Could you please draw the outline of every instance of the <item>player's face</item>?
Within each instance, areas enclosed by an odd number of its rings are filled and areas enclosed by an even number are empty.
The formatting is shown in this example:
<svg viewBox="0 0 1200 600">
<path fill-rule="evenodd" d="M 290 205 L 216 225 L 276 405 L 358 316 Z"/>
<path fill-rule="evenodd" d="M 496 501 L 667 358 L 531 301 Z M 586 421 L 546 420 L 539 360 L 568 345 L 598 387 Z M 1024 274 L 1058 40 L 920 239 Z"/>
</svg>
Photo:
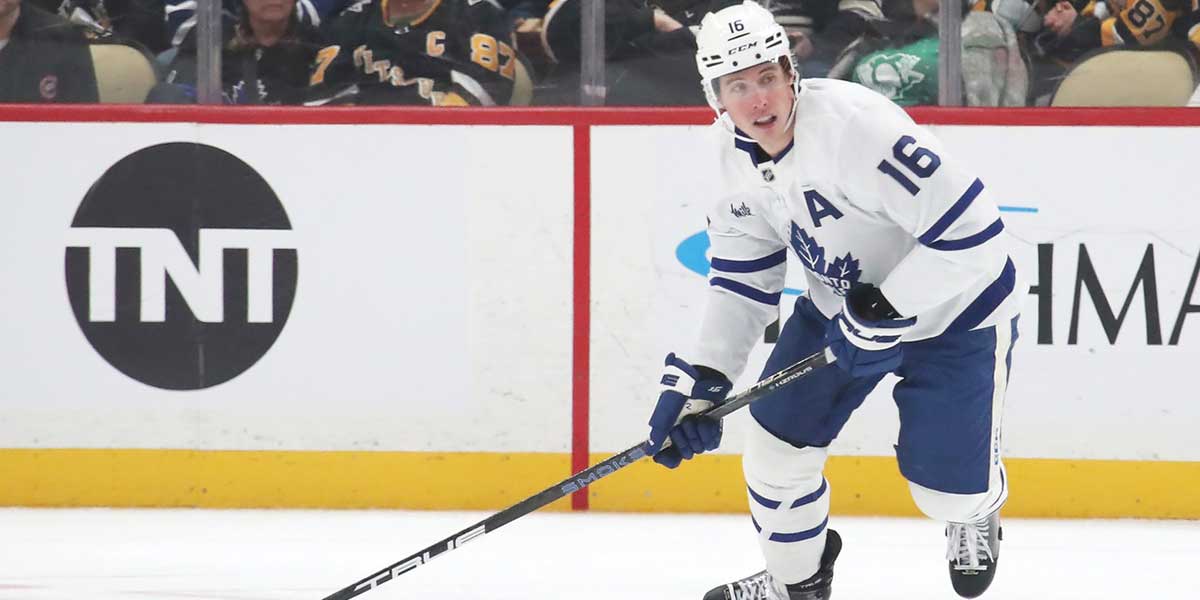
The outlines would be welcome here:
<svg viewBox="0 0 1200 600">
<path fill-rule="evenodd" d="M 296 0 L 244 0 L 247 11 L 254 20 L 269 22 L 275 22 L 287 20 L 291 17 Z"/>
<path fill-rule="evenodd" d="M 777 62 L 759 65 L 721 77 L 718 84 L 718 98 L 736 126 L 756 141 L 770 154 L 783 150 L 792 139 L 792 130 L 788 123 L 794 100 L 791 77 Z"/>
</svg>

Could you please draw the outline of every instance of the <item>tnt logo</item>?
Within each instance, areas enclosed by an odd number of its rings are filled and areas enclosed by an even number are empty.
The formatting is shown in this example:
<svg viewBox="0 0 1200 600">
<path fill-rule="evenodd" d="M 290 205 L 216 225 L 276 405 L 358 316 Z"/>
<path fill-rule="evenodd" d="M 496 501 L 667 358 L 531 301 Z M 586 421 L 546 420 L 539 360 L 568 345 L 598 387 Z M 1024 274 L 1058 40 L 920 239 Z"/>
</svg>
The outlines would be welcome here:
<svg viewBox="0 0 1200 600">
<path fill-rule="evenodd" d="M 296 244 L 284 207 L 264 179 L 247 164 L 223 150 L 201 144 L 169 143 L 142 149 L 114 164 L 87 193 L 67 235 L 65 266 L 68 293 L 75 317 L 89 343 L 116 369 L 148 385 L 175 390 L 202 389 L 228 381 L 253 366 L 272 346 L 286 322 L 295 295 L 298 267 Z"/>
<path fill-rule="evenodd" d="M 88 322 L 112 322 L 116 320 L 116 253 L 118 248 L 137 249 L 141 297 L 134 300 L 140 305 L 139 322 L 164 322 L 166 318 L 166 290 L 169 279 L 197 321 L 208 323 L 224 322 L 224 251 L 232 249 L 246 250 L 246 307 L 247 323 L 271 323 L 274 319 L 274 249 L 294 249 L 290 230 L 270 230 L 205 229 L 198 232 L 199 266 L 195 265 L 173 231 L 166 229 L 138 228 L 73 228 L 68 246 L 88 249 Z"/>
</svg>

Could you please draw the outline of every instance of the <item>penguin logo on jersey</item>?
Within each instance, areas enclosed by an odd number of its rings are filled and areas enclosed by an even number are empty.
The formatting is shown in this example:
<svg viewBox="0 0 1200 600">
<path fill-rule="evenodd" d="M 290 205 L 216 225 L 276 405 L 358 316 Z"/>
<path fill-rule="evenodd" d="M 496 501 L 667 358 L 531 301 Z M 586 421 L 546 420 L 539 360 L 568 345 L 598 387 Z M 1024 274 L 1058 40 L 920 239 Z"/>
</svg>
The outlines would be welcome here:
<svg viewBox="0 0 1200 600">
<path fill-rule="evenodd" d="M 929 70 L 930 66 L 921 64 L 922 56 L 901 52 L 892 53 L 882 52 L 863 61 L 855 70 L 856 80 L 881 93 L 892 100 L 911 98 L 915 89 L 919 88 L 926 78 L 921 69 Z"/>
<path fill-rule="evenodd" d="M 831 264 L 825 261 L 825 249 L 801 227 L 793 221 L 791 235 L 791 243 L 793 248 L 805 267 L 815 275 L 817 279 L 832 289 L 834 293 L 843 296 L 858 283 L 861 276 L 859 261 L 848 252 L 844 257 L 835 257 Z"/>
</svg>

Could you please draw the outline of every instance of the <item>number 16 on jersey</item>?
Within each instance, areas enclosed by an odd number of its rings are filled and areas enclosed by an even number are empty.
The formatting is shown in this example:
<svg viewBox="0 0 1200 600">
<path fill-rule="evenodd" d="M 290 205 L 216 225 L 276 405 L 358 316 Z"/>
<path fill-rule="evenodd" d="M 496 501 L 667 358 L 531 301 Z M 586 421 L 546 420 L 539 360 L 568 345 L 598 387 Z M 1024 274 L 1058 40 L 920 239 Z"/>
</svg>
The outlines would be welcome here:
<svg viewBox="0 0 1200 600">
<path fill-rule="evenodd" d="M 924 179 L 929 177 L 937 170 L 941 163 L 940 157 L 928 149 L 915 144 L 916 140 L 912 136 L 904 135 L 893 145 L 893 156 L 897 162 L 919 179 Z M 921 188 L 903 171 L 890 161 L 884 158 L 879 164 L 877 169 L 891 177 L 915 197 Z"/>
</svg>

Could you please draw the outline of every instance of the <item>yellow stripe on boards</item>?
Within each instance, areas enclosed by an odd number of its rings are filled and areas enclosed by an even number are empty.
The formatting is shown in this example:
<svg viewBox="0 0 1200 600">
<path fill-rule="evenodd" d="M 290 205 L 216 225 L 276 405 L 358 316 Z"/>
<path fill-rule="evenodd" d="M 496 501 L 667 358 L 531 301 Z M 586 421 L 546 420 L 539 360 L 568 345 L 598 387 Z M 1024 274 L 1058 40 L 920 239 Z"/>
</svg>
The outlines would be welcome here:
<svg viewBox="0 0 1200 600">
<path fill-rule="evenodd" d="M 80 506 L 240 508 L 389 508 L 459 510 L 487 510 L 513 504 L 570 474 L 570 459 L 566 453 L 466 453 L 231 451 L 96 449 L 0 449 L 0 505 L 60 507 Z M 570 510 L 568 499 L 553 503 L 548 509 Z"/>
<path fill-rule="evenodd" d="M 1021 459 L 1005 460 L 1011 496 L 1002 513 L 1010 517 L 1053 518 L 1163 518 L 1200 519 L 1200 462 Z M 591 486 L 590 505 L 594 510 L 664 512 L 748 512 L 740 455 L 703 455 L 673 471 L 645 460 Z M 824 471 L 832 489 L 831 513 L 843 515 L 920 516 L 909 494 L 907 483 L 898 470 L 894 457 L 831 456 Z M 593 463 L 606 457 L 598 454 L 592 456 Z"/>
<path fill-rule="evenodd" d="M 1059 518 L 1116 518 L 1123 517 L 1200 519 L 1200 462 L 1084 460 L 1030 460 L 1007 461 L 1011 492 L 1004 514 Z"/>
<path fill-rule="evenodd" d="M 645 460 L 591 486 L 590 506 L 597 510 L 651 512 L 748 512 L 746 490 L 739 455 L 702 455 L 672 471 Z M 906 483 L 899 473 L 894 459 L 874 457 L 829 457 L 825 474 L 833 491 L 831 510 L 834 514 L 855 515 L 918 515 L 916 509 L 909 497 Z M 603 456 L 592 455 L 593 464 Z"/>
<path fill-rule="evenodd" d="M 240 508 L 380 508 L 489 511 L 503 509 L 569 476 L 570 456 L 564 453 L 474 453 L 231 451 L 96 449 L 0 449 L 0 505 L 60 507 L 90 506 Z M 1003 513 L 1008 517 L 1097 518 L 1200 518 L 1200 462 L 1009 459 L 1007 463 L 1011 494 Z M 589 489 L 592 510 L 640 512 L 747 512 L 740 455 L 704 455 L 673 471 L 644 460 L 594 483 Z M 834 515 L 918 516 L 893 457 L 833 457 L 826 463 Z M 567 498 L 553 503 L 548 510 L 569 510 Z M 609 457 L 604 454 L 593 454 L 592 464 Z"/>
</svg>

